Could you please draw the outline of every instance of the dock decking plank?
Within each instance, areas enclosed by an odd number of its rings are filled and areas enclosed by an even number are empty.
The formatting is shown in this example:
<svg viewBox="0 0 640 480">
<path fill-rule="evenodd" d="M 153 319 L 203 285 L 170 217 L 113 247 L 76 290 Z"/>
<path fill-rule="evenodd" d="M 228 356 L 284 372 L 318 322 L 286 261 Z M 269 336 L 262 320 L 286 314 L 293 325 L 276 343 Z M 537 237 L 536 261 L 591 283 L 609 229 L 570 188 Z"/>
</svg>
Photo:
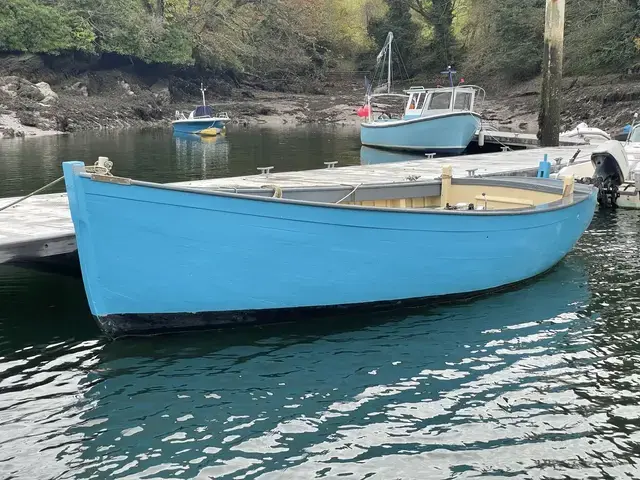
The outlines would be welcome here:
<svg viewBox="0 0 640 480">
<path fill-rule="evenodd" d="M 485 143 L 489 143 L 517 147 L 523 147 L 531 149 L 535 149 L 539 148 L 539 141 L 536 134 L 528 133 L 501 131 L 485 130 L 485 135 L 484 139 Z M 581 138 L 561 137 L 560 140 L 560 146 L 567 147 L 585 145 L 585 140 Z M 479 137 L 478 133 L 476 133 L 473 140 L 477 141 Z"/>
</svg>

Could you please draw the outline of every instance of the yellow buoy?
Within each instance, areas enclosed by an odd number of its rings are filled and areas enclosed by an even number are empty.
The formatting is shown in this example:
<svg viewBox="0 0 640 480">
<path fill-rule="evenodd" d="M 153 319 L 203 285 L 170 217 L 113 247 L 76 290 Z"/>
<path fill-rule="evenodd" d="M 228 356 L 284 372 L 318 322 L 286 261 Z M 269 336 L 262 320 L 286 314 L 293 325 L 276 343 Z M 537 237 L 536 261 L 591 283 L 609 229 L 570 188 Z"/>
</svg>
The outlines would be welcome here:
<svg viewBox="0 0 640 480">
<path fill-rule="evenodd" d="M 217 136 L 219 132 L 219 129 L 215 128 L 210 128 L 204 129 L 200 131 L 200 135 L 205 136 Z"/>
</svg>

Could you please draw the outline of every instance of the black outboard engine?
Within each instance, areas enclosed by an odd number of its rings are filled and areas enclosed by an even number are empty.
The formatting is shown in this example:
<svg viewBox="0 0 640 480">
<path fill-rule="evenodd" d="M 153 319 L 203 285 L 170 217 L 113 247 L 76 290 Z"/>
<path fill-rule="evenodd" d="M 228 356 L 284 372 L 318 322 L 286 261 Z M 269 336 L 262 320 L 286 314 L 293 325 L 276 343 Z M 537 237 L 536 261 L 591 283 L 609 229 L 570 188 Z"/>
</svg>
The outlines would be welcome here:
<svg viewBox="0 0 640 480">
<path fill-rule="evenodd" d="M 598 203 L 604 207 L 617 207 L 616 203 L 617 199 L 620 195 L 618 191 L 619 186 L 624 182 L 626 174 L 623 170 L 625 166 L 620 164 L 620 162 L 610 151 L 602 150 L 593 153 L 591 160 L 594 167 L 593 183 L 598 189 Z M 625 157 L 623 161 L 627 161 Z M 626 166 L 628 171 L 628 164 Z"/>
</svg>

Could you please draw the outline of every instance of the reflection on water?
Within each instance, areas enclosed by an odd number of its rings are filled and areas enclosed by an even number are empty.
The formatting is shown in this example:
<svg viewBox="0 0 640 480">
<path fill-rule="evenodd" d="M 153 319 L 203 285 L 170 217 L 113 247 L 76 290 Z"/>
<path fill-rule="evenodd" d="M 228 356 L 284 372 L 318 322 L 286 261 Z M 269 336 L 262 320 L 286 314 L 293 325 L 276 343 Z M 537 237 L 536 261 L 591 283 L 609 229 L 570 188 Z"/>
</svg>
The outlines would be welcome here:
<svg viewBox="0 0 640 480">
<path fill-rule="evenodd" d="M 393 314 L 330 319 L 315 325 L 256 329 L 108 343 L 92 340 L 56 344 L 52 353 L 39 349 L 15 350 L 2 378 L 0 407 L 8 411 L 1 435 L 7 457 L 14 457 L 12 474 L 36 473 L 18 459 L 18 454 L 39 455 L 39 468 L 53 477 L 99 478 L 103 471 L 130 479 L 152 474 L 157 478 L 231 478 L 237 475 L 250 478 L 311 478 L 323 472 L 330 477 L 350 473 L 361 479 L 376 472 L 382 478 L 448 478 L 452 468 L 481 469 L 492 463 L 469 452 L 491 448 L 501 460 L 494 465 L 501 470 L 530 469 L 540 460 L 565 456 L 552 453 L 559 447 L 585 450 L 587 443 L 575 439 L 586 432 L 588 423 L 571 405 L 580 399 L 573 392 L 575 371 L 566 367 L 568 361 L 580 362 L 589 346 L 583 335 L 593 327 L 593 320 L 582 313 L 591 298 L 584 266 L 574 258 L 545 277 L 521 289 L 459 306 L 403 311 Z M 538 445 L 526 462 L 514 452 Z M 428 459 L 420 477 L 415 477 L 415 465 Z M 20 424 L 37 425 L 26 438 Z M 35 375 L 19 375 L 25 367 Z"/>
<path fill-rule="evenodd" d="M 425 159 L 424 155 L 380 149 L 364 146 L 362 146 L 360 152 L 361 165 L 369 165 L 389 163 L 418 160 Z"/>
<path fill-rule="evenodd" d="M 1 467 L 4 477 L 35 478 L 306 478 L 327 477 L 427 479 L 472 478 L 636 478 L 637 471 L 640 408 L 636 405 L 640 387 L 638 316 L 640 309 L 638 238 L 639 221 L 636 212 L 599 212 L 592 226 L 571 255 L 548 274 L 512 291 L 463 304 L 330 318 L 312 325 L 278 326 L 104 343 L 96 336 L 78 292 L 70 294 L 75 279 L 41 292 L 42 307 L 29 306 L 30 283 L 45 286 L 50 280 L 37 276 L 1 288 L 14 302 L 14 314 L 0 320 L 0 355 Z M 52 313 L 47 315 L 45 305 L 51 302 Z"/>
<path fill-rule="evenodd" d="M 325 318 L 314 323 L 104 342 L 88 311 L 81 279 L 0 266 L 0 479 L 174 478 L 285 479 L 329 478 L 430 479 L 476 478 L 569 479 L 639 478 L 640 426 L 640 331 L 640 215 L 634 211 L 599 212 L 573 252 L 550 273 L 511 291 L 469 302 L 380 313 Z M 5 191 L 15 192 L 56 174 L 56 159 L 95 157 L 99 154 L 121 158 L 121 169 L 162 181 L 200 178 L 226 171 L 236 174 L 254 173 L 255 167 L 276 164 L 276 170 L 323 167 L 323 161 L 348 158 L 358 163 L 358 138 L 308 131 L 248 134 L 245 143 L 240 130 L 207 144 L 151 131 L 138 138 L 114 136 L 79 137 L 77 145 L 53 140 L 43 157 L 30 156 L 28 142 L 0 146 L 8 161 L 0 165 Z M 14 176 L 27 167 L 36 172 L 31 180 Z"/>
<path fill-rule="evenodd" d="M 195 171 L 198 162 L 200 166 L 202 179 L 210 178 L 208 172 L 213 169 L 221 176 L 229 176 L 229 142 L 225 135 L 211 136 L 204 136 L 182 133 L 174 133 L 173 135 L 175 142 L 176 160 L 180 169 L 185 170 Z"/>
<path fill-rule="evenodd" d="M 5 139 L 0 142 L 0 197 L 22 195 L 38 188 L 61 176 L 61 162 L 71 160 L 79 160 L 89 163 L 95 162 L 99 156 L 108 156 L 114 163 L 113 172 L 118 175 L 150 181 L 173 182 L 259 173 L 257 167 L 274 166 L 273 172 L 324 168 L 326 161 L 339 161 L 338 166 L 358 164 L 360 143 L 356 130 L 349 128 L 310 126 L 306 128 L 247 128 L 230 126 L 225 136 L 205 138 L 188 135 L 174 135 L 170 127 L 133 131 L 82 132 L 69 135 L 21 139 Z M 59 185 L 50 192 L 63 191 L 64 185 Z"/>
</svg>

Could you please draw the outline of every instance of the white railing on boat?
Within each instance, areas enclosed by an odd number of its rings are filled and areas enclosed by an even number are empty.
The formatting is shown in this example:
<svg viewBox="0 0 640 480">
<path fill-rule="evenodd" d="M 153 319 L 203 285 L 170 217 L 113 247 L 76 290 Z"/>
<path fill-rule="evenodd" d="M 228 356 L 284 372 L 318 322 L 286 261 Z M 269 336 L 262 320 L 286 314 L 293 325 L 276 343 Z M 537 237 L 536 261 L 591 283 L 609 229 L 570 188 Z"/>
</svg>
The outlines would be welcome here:
<svg viewBox="0 0 640 480">
<path fill-rule="evenodd" d="M 189 118 L 184 115 L 185 114 L 177 110 L 175 112 L 175 120 L 189 120 Z M 222 112 L 218 114 L 213 116 L 212 118 L 218 118 L 223 119 L 230 120 L 230 118 L 227 112 Z M 209 118 L 207 117 L 193 117 L 192 120 L 202 119 L 205 118 Z"/>
<path fill-rule="evenodd" d="M 408 94 L 390 93 L 376 93 L 378 94 L 373 94 L 369 95 L 370 99 L 374 98 L 383 97 L 395 97 L 408 98 L 409 96 Z"/>
</svg>

